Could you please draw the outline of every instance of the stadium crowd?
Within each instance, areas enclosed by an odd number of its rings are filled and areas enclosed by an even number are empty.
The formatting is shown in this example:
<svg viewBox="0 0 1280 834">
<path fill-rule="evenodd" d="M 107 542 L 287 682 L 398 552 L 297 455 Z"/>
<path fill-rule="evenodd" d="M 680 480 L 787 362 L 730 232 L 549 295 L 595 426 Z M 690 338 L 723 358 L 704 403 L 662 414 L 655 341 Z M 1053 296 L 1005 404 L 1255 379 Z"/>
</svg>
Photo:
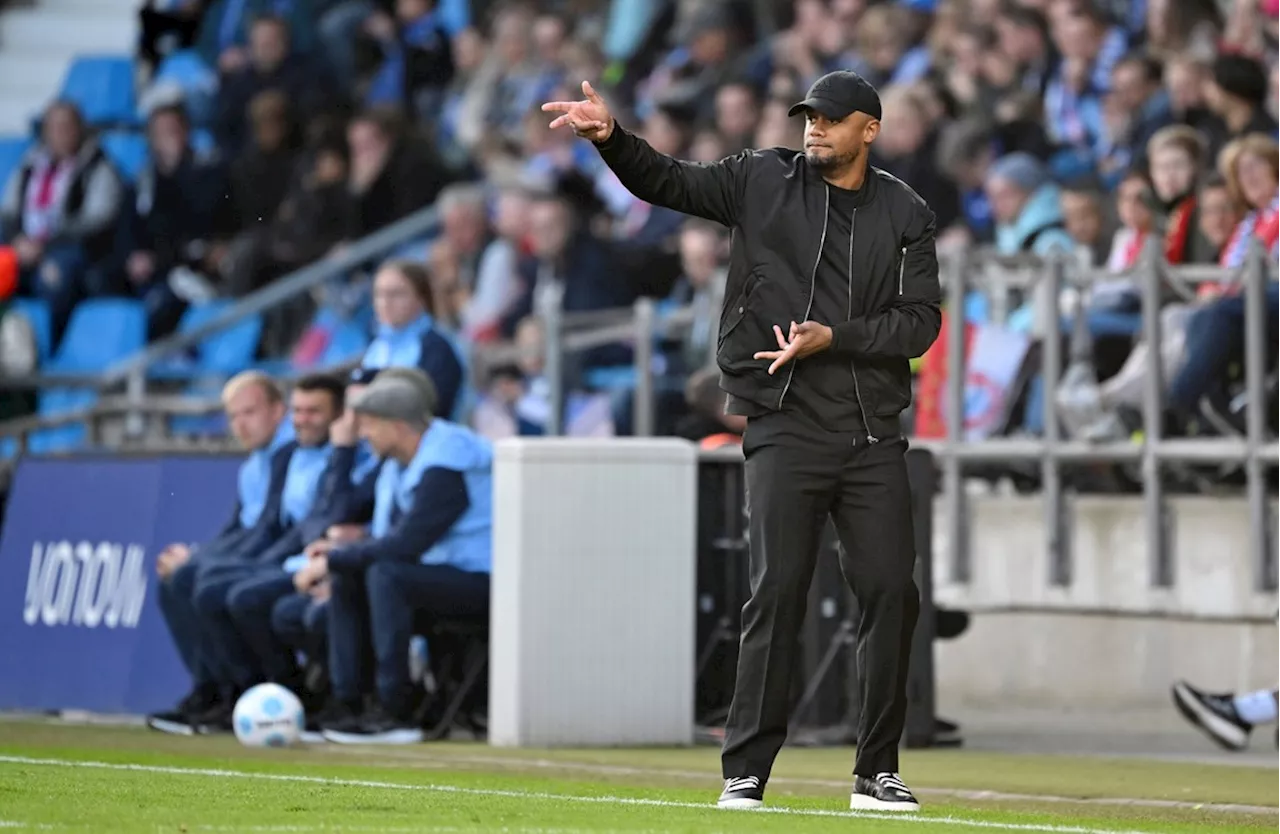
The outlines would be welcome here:
<svg viewBox="0 0 1280 834">
<path fill-rule="evenodd" d="M 171 546 L 160 559 L 163 612 L 195 684 L 188 698 L 150 723 L 176 733 L 228 727 L 236 694 L 264 679 L 306 691 L 312 730 L 336 741 L 421 739 L 421 689 L 410 682 L 410 638 L 439 620 L 484 618 L 488 604 L 490 439 L 543 433 L 551 410 L 536 295 L 556 283 L 568 314 L 617 309 L 645 295 L 693 312 L 689 334 L 660 344 L 658 431 L 734 443 L 742 421 L 724 414 L 710 361 L 728 245 L 726 230 L 635 200 L 584 141 L 549 129 L 540 102 L 573 97 L 581 79 L 598 80 L 620 120 L 662 152 L 707 163 L 755 147 L 797 144 L 801 128 L 786 110 L 821 73 L 851 67 L 879 86 L 885 114 L 873 161 L 915 187 L 936 213 L 941 250 L 985 245 L 1002 254 L 1070 252 L 1115 275 L 1079 302 L 1095 341 L 1096 378 L 1070 381 L 1054 396 L 1068 431 L 1097 440 L 1129 434 L 1147 359 L 1157 349 L 1167 364 L 1169 431 L 1232 431 L 1229 385 L 1242 354 L 1244 306 L 1238 279 L 1167 297 L 1164 344 L 1140 344 L 1140 256 L 1155 240 L 1167 262 L 1241 267 L 1255 239 L 1275 262 L 1277 239 L 1277 10 L 1275 0 L 883 0 L 541 0 L 151 0 L 143 11 L 138 63 L 153 74 L 143 96 L 148 156 L 136 178 L 125 174 L 71 101 L 54 102 L 41 117 L 38 142 L 0 190 L 0 233 L 16 265 L 19 293 L 48 301 L 55 342 L 81 299 L 117 294 L 144 302 L 151 339 L 173 332 L 188 308 L 217 297 L 239 298 L 434 203 L 440 232 L 274 313 L 260 347 L 262 359 L 286 358 L 301 375 L 288 394 L 265 372 L 232 378 L 222 394 L 231 433 L 251 452 L 240 473 L 236 517 L 212 543 Z M 565 428 L 576 435 L 627 434 L 631 346 L 611 343 L 569 358 Z M 31 372 L 30 335 L 0 300 L 1 375 Z M 1005 431 L 1040 431 L 1029 382 Z M 508 342 L 527 349 L 516 362 L 476 370 L 478 352 Z M 997 322 L 978 308 L 974 324 L 1031 333 L 1030 303 Z M 315 372 L 354 360 L 360 366 L 351 378 Z M 1276 328 L 1276 283 L 1268 283 L 1269 323 Z"/>
</svg>

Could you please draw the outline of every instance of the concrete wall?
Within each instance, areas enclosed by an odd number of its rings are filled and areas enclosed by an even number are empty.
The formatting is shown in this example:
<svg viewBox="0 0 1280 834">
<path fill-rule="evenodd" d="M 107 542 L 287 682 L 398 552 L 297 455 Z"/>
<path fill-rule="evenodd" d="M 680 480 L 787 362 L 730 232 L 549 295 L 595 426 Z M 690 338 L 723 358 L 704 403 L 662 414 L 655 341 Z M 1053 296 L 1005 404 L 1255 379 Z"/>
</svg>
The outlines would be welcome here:
<svg viewBox="0 0 1280 834">
<path fill-rule="evenodd" d="M 973 625 L 961 639 L 937 645 L 940 696 L 948 702 L 981 705 L 999 703 L 1074 706 L 1148 707 L 1168 702 L 1168 686 L 1175 678 L 1186 678 L 1216 689 L 1274 686 L 1277 678 L 1277 594 L 1255 590 L 1246 503 L 1239 499 L 1195 497 L 1171 499 L 1174 588 L 1153 590 L 1140 499 L 1109 496 L 1075 499 L 1070 534 L 1074 581 L 1066 588 L 1051 588 L 1043 532 L 1043 504 L 1038 497 L 976 497 L 969 500 L 971 583 L 952 583 L 943 506 L 939 503 L 935 526 L 935 597 L 941 605 L 973 611 Z"/>
</svg>

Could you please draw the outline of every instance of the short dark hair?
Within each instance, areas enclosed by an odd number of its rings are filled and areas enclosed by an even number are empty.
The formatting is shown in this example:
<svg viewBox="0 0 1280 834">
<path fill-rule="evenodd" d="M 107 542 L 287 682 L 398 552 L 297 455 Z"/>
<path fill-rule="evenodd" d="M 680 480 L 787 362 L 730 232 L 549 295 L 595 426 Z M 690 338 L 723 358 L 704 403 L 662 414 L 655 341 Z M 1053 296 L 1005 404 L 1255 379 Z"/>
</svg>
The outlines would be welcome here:
<svg viewBox="0 0 1280 834">
<path fill-rule="evenodd" d="M 1116 66 L 1129 65 L 1136 65 L 1142 72 L 1144 77 L 1149 83 L 1158 84 L 1162 81 L 1164 69 L 1163 63 L 1150 53 L 1143 50 L 1137 50 L 1126 53 L 1117 61 Z"/>
<path fill-rule="evenodd" d="M 335 375 L 326 373 L 317 373 L 301 376 L 294 385 L 295 390 L 307 392 L 324 392 L 328 394 L 333 405 L 335 413 L 343 409 L 345 394 L 345 381 Z"/>
</svg>

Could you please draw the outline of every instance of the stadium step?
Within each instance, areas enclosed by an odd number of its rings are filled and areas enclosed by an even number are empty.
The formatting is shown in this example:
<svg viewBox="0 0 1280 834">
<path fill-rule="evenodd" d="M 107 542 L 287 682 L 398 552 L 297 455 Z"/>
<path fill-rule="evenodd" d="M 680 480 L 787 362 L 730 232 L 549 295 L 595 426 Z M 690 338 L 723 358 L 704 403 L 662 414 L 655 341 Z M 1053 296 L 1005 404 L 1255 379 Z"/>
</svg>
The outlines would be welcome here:
<svg viewBox="0 0 1280 834">
<path fill-rule="evenodd" d="M 0 14 L 0 134 L 27 134 L 33 120 L 57 94 L 72 60 L 79 54 L 131 54 L 136 45 L 138 35 L 137 0 L 43 0 L 37 6 L 14 8 Z"/>
</svg>

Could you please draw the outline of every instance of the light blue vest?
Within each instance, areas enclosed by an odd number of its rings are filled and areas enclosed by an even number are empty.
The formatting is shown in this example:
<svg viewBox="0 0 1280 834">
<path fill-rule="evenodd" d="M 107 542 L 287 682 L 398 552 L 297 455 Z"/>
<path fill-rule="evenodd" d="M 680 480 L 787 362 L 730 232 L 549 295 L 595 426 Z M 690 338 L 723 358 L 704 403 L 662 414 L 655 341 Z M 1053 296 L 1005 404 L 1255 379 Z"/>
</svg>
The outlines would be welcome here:
<svg viewBox="0 0 1280 834">
<path fill-rule="evenodd" d="M 375 538 L 384 537 L 391 528 L 393 515 L 403 514 L 411 508 L 414 492 L 424 472 L 436 467 L 454 470 L 464 475 L 469 501 L 467 510 L 435 545 L 420 558 L 422 564 L 450 565 L 464 571 L 489 573 L 491 566 L 492 531 L 492 470 L 493 450 L 489 441 L 458 424 L 436 419 L 424 434 L 414 457 L 406 466 L 390 458 L 382 468 L 377 482 L 374 514 L 371 532 Z"/>
<path fill-rule="evenodd" d="M 291 422 L 286 419 L 280 425 L 267 447 L 252 451 L 239 468 L 237 486 L 239 505 L 239 521 L 242 528 L 247 529 L 253 527 L 261 516 L 267 502 L 271 476 L 271 459 L 280 448 L 295 439 Z"/>
<path fill-rule="evenodd" d="M 291 455 L 286 474 L 281 501 L 281 522 L 287 526 L 291 526 L 300 522 L 309 515 L 315 500 L 320 479 L 329 463 L 331 447 L 327 444 L 319 447 L 308 447 L 298 446 Z"/>
<path fill-rule="evenodd" d="M 428 331 L 434 330 L 450 345 L 462 370 L 462 381 L 456 397 L 453 414 L 447 416 L 451 419 L 459 421 L 470 409 L 471 392 L 468 383 L 468 356 L 466 350 L 454 335 L 447 330 L 436 327 L 432 316 L 425 313 L 417 319 L 401 328 L 380 326 L 375 337 L 367 349 L 362 360 L 362 367 L 378 369 L 390 367 L 418 367 L 421 358 L 423 338 Z"/>
</svg>

